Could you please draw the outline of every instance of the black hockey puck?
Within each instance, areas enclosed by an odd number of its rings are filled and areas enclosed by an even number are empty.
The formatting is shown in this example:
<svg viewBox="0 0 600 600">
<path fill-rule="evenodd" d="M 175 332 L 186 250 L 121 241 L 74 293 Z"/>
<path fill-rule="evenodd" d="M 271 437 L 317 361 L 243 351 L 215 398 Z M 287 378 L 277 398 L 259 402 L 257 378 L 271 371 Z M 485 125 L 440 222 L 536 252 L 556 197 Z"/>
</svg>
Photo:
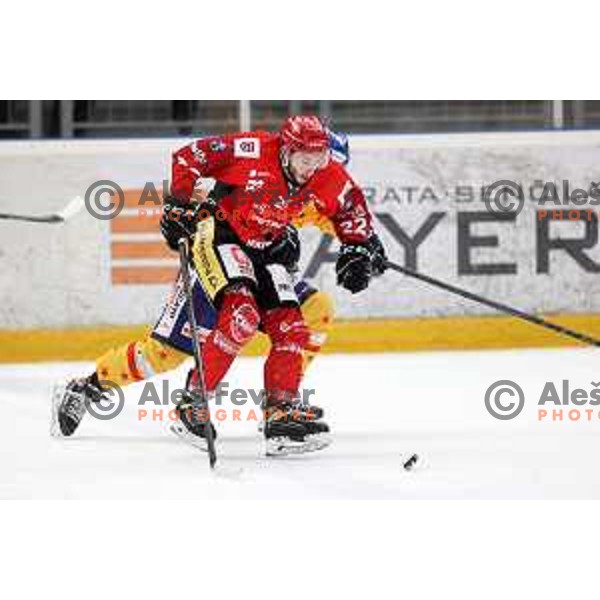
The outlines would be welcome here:
<svg viewBox="0 0 600 600">
<path fill-rule="evenodd" d="M 408 471 L 412 469 L 416 464 L 419 458 L 417 454 L 413 454 L 410 458 L 403 463 L 403 468 Z"/>
</svg>

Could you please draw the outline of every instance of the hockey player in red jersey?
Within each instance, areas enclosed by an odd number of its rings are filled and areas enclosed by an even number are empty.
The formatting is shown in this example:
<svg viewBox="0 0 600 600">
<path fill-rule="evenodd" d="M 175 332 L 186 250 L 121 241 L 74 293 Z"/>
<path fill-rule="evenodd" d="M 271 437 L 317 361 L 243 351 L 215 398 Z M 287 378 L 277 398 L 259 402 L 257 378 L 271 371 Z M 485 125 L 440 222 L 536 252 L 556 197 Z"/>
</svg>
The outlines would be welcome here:
<svg viewBox="0 0 600 600">
<path fill-rule="evenodd" d="M 310 204 L 331 221 L 341 245 L 336 267 L 338 284 L 355 294 L 368 287 L 373 271 L 373 255 L 384 252 L 372 226 L 372 219 L 362 192 L 341 164 L 330 160 L 329 143 L 326 129 L 317 117 L 298 116 L 287 119 L 279 133 L 253 132 L 199 139 L 173 154 L 171 196 L 165 199 L 161 230 L 171 248 L 175 249 L 182 235 L 192 236 L 194 265 L 204 289 L 217 309 L 217 323 L 202 347 L 206 387 L 209 395 L 224 377 L 235 358 L 260 327 L 270 338 L 271 348 L 264 367 L 266 414 L 264 428 L 268 454 L 315 450 L 327 446 L 329 427 L 323 422 L 321 409 L 298 404 L 297 397 L 302 371 L 302 352 L 308 341 L 308 331 L 302 318 L 289 267 L 297 261 L 297 243 L 290 226 L 290 221 Z M 195 183 L 200 177 L 216 179 L 214 204 L 208 212 L 206 205 L 195 203 L 193 197 Z M 181 421 L 187 432 L 202 437 L 204 425 L 187 417 L 195 411 L 181 412 Z"/>
<path fill-rule="evenodd" d="M 268 406 L 277 408 L 266 421 L 265 433 L 271 453 L 304 452 L 325 446 L 327 429 L 318 407 L 299 407 L 294 397 L 302 372 L 302 362 L 306 365 L 315 351 L 315 330 L 308 345 L 308 331 L 298 314 L 299 299 L 313 327 L 316 316 L 323 316 L 323 306 L 308 311 L 301 284 L 292 287 L 292 276 L 300 252 L 298 236 L 289 222 L 290 218 L 297 227 L 311 223 L 339 237 L 343 243 L 337 266 L 339 283 L 354 292 L 365 288 L 372 274 L 382 273 L 384 254 L 378 239 L 371 231 L 371 221 L 362 194 L 340 164 L 337 168 L 330 154 L 339 162 L 347 161 L 348 149 L 336 142 L 316 118 L 296 117 L 287 121 L 280 134 L 250 133 L 201 139 L 173 154 L 172 196 L 165 200 L 161 230 L 173 250 L 182 236 L 193 236 L 195 265 L 200 283 L 194 296 L 203 325 L 212 331 L 203 356 L 210 392 L 222 378 L 238 352 L 259 328 L 271 338 L 272 348 L 265 369 Z M 103 394 L 97 376 L 106 377 L 105 369 L 118 374 L 131 362 L 130 344 L 98 359 L 98 374 L 70 381 L 56 405 L 55 418 L 63 435 L 71 435 L 80 423 L 87 402 L 100 402 Z M 174 431 L 202 448 L 204 423 L 197 421 L 193 395 L 180 405 L 180 421 L 173 426 Z M 153 345 L 174 352 L 169 344 L 185 352 L 182 334 L 175 326 L 174 338 L 148 338 Z M 216 181 L 208 204 L 194 192 L 198 177 L 213 177 Z"/>
</svg>

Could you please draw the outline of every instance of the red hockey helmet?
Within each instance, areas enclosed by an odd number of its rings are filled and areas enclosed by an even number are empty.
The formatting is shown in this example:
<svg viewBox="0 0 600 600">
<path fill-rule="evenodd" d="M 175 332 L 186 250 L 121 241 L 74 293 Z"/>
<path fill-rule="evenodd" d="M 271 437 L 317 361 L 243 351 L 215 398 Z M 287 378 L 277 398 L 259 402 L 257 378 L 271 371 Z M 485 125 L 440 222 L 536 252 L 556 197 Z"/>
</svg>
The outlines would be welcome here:
<svg viewBox="0 0 600 600">
<path fill-rule="evenodd" d="M 329 146 L 329 139 L 327 130 L 318 117 L 314 116 L 290 116 L 286 120 L 280 130 L 280 134 L 284 151 L 291 153 L 295 151 L 314 152 L 319 152 L 328 150 Z"/>
</svg>

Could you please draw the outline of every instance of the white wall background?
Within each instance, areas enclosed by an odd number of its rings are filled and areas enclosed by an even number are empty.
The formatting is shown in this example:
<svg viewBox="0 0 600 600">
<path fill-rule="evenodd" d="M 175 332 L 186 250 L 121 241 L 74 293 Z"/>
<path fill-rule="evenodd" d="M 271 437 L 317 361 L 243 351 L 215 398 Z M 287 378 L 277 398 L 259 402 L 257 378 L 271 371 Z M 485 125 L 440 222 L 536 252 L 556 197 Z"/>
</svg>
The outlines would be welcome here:
<svg viewBox="0 0 600 600">
<path fill-rule="evenodd" d="M 498 235 L 499 247 L 473 250 L 473 261 L 516 262 L 518 274 L 486 276 L 458 275 L 457 212 L 484 209 L 481 200 L 457 202 L 452 191 L 458 186 L 487 184 L 500 179 L 514 179 L 529 185 L 537 180 L 552 181 L 571 180 L 572 185 L 588 189 L 591 181 L 600 181 L 600 132 L 548 132 L 536 133 L 435 136 L 364 136 L 351 138 L 352 158 L 350 169 L 357 180 L 373 194 L 372 211 L 388 214 L 411 236 L 432 212 L 446 213 L 418 251 L 418 269 L 530 311 L 600 312 L 600 286 L 598 274 L 586 272 L 564 252 L 552 252 L 549 274 L 536 274 L 536 207 L 529 202 L 515 224 L 479 224 L 472 229 L 478 235 Z M 96 220 L 84 212 L 67 225 L 43 225 L 0 221 L 0 328 L 56 327 L 101 324 L 134 324 L 154 321 L 169 286 L 111 286 L 110 278 L 109 222 Z M 142 187 L 147 180 L 159 184 L 169 176 L 170 152 L 187 141 L 181 140 L 126 140 L 54 142 L 0 142 L 0 212 L 43 213 L 58 210 L 73 196 L 82 195 L 93 180 L 114 179 L 124 188 Z M 332 263 L 319 269 L 314 282 L 334 294 L 340 317 L 398 317 L 461 314 L 486 314 L 491 311 L 391 273 L 376 281 L 368 292 L 355 297 L 335 287 Z M 582 235 L 583 223 L 553 223 L 554 236 L 575 237 Z M 403 248 L 380 226 L 391 259 L 404 262 Z M 308 264 L 320 239 L 318 232 L 305 232 L 304 265 Z M 589 257 L 600 263 L 598 243 L 588 250 Z M 413 188 L 410 203 L 407 188 Z"/>
</svg>

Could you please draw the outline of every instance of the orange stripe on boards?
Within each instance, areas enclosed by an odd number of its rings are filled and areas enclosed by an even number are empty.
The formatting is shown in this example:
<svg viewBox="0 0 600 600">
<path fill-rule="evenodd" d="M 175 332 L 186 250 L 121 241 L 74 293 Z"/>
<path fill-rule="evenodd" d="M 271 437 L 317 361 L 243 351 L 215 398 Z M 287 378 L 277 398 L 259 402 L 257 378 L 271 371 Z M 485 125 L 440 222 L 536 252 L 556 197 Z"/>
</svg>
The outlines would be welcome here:
<svg viewBox="0 0 600 600">
<path fill-rule="evenodd" d="M 177 267 L 167 266 L 163 267 L 113 267 L 112 272 L 112 285 L 124 285 L 129 284 L 133 285 L 146 284 L 166 284 L 174 282 L 178 271 Z"/>
<path fill-rule="evenodd" d="M 168 248 L 162 240 L 157 242 L 113 242 L 111 248 L 111 254 L 113 259 L 122 259 L 145 258 L 153 259 L 158 258 L 167 258 L 172 259 L 177 257 L 177 254 Z"/>
<path fill-rule="evenodd" d="M 111 233 L 156 233 L 160 231 L 159 227 L 160 217 L 157 215 L 152 214 L 151 216 L 141 216 L 137 215 L 131 216 L 127 216 L 121 215 L 111 221 Z"/>
</svg>

